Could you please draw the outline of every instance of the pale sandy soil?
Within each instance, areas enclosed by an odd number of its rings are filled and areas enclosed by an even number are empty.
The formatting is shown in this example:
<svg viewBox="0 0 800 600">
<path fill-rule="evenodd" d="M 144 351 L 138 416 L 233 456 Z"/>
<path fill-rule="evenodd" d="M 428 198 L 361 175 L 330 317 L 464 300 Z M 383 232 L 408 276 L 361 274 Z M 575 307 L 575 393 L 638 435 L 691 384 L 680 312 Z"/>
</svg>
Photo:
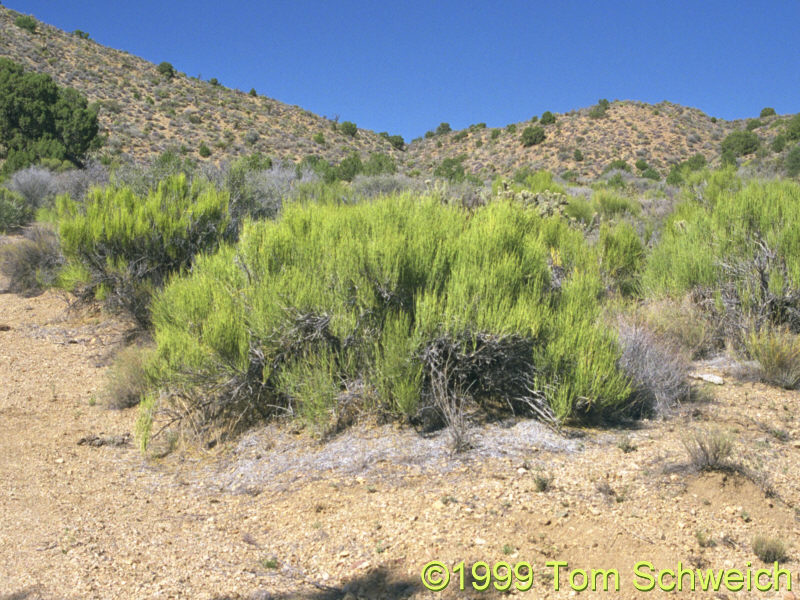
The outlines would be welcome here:
<svg viewBox="0 0 800 600">
<path fill-rule="evenodd" d="M 798 394 L 735 380 L 718 367 L 726 385 L 710 388 L 708 399 L 683 406 L 672 418 L 662 422 L 645 421 L 637 430 L 584 430 L 579 437 L 561 438 L 533 423 L 494 425 L 476 433 L 477 448 L 458 459 L 449 455 L 442 435 L 424 439 L 414 432 L 389 426 L 354 429 L 323 445 L 284 426 L 265 427 L 208 452 L 186 449 L 160 460 L 144 458 L 134 444 L 94 446 L 78 442 L 91 435 L 121 439 L 133 432 L 136 410 L 110 411 L 99 400 L 109 357 L 125 335 L 125 326 L 102 313 L 67 312 L 65 301 L 52 291 L 31 299 L 0 293 L 0 532 L 0 599 L 301 598 L 490 598 L 499 593 L 457 592 L 457 576 L 446 592 L 434 594 L 421 587 L 420 571 L 427 562 L 528 561 L 535 566 L 534 589 L 522 597 L 555 598 L 572 596 L 566 572 L 558 593 L 546 561 L 567 561 L 571 568 L 618 568 L 621 591 L 600 596 L 620 598 L 651 597 L 634 589 L 633 565 L 648 560 L 658 568 L 676 568 L 679 561 L 693 568 L 761 568 L 750 546 L 754 536 L 763 533 L 787 542 L 795 593 L 800 586 L 800 426 Z M 681 466 L 688 460 L 681 439 L 691 427 L 729 431 L 737 441 L 737 457 L 768 479 L 777 496 L 767 498 L 760 487 L 739 474 L 696 474 Z M 789 598 L 781 591 L 704 594 L 676 591 L 672 597 Z M 548 491 L 537 491 L 537 478 L 553 478 Z M 698 532 L 712 539 L 714 544 L 701 548 Z M 626 438 L 636 450 L 626 453 L 618 446 Z M 769 430 L 783 430 L 788 438 L 781 440 Z"/>
</svg>

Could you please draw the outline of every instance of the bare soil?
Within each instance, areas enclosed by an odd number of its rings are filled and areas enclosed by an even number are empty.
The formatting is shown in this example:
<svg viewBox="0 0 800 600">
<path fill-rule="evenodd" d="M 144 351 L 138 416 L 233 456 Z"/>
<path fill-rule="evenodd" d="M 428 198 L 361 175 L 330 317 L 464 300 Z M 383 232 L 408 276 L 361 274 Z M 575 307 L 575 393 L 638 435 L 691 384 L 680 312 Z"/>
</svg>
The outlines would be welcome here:
<svg viewBox="0 0 800 600">
<path fill-rule="evenodd" d="M 764 567 L 750 546 L 755 535 L 764 534 L 786 542 L 795 592 L 800 586 L 800 427 L 798 394 L 732 378 L 724 363 L 696 364 L 698 371 L 723 376 L 725 385 L 698 384 L 701 399 L 684 405 L 665 421 L 643 421 L 634 429 L 579 429 L 561 437 L 531 421 L 495 423 L 473 431 L 475 448 L 457 457 L 448 452 L 446 432 L 426 437 L 397 426 L 357 426 L 324 443 L 288 424 L 268 425 L 210 450 L 181 449 L 162 459 L 144 457 L 131 439 L 137 409 L 109 410 L 99 399 L 110 358 L 128 333 L 127 325 L 100 312 L 67 310 L 65 298 L 52 291 L 33 298 L 0 293 L 0 599 L 301 598 L 492 598 L 499 592 L 457 591 L 457 576 L 446 591 L 435 594 L 423 588 L 419 572 L 432 559 L 448 564 L 526 560 L 534 566 L 534 588 L 525 597 L 552 598 L 573 596 L 565 571 L 557 593 L 547 561 L 566 561 L 571 569 L 618 568 L 621 591 L 602 595 L 624 598 L 649 597 L 633 588 L 633 564 L 648 560 L 657 568 L 731 568 Z M 730 472 L 697 473 L 690 466 L 682 440 L 691 429 L 728 431 L 736 440 L 735 458 L 756 477 Z M 677 593 L 677 597 L 793 598 L 784 588 L 777 592 Z"/>
</svg>

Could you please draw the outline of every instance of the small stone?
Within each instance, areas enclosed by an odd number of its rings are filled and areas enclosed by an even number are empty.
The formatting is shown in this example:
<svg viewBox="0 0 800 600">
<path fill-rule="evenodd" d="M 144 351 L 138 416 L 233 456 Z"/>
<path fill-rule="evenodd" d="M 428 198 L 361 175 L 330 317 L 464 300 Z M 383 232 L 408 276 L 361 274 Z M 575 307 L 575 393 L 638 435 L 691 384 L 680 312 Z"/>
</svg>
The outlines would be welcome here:
<svg viewBox="0 0 800 600">
<path fill-rule="evenodd" d="M 724 381 L 722 377 L 712 374 L 708 373 L 699 374 L 691 375 L 693 378 L 702 380 L 715 385 L 723 385 Z"/>
<path fill-rule="evenodd" d="M 59 464 L 63 464 L 64 463 L 64 459 L 63 458 L 59 458 L 55 460 L 55 463 Z"/>
<path fill-rule="evenodd" d="M 477 545 L 485 545 L 486 543 L 487 542 L 483 539 L 479 537 L 477 537 L 474 539 L 474 543 Z"/>
</svg>

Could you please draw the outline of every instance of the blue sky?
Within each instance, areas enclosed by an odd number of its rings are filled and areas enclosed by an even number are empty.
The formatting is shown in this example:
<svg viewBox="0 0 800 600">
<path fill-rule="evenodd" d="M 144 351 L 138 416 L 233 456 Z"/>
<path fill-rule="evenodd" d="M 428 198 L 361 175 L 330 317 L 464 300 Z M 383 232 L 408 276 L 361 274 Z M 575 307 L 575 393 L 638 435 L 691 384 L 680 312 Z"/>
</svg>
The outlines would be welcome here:
<svg viewBox="0 0 800 600">
<path fill-rule="evenodd" d="M 727 119 L 757 116 L 761 108 L 772 105 L 780 114 L 800 112 L 800 53 L 796 31 L 800 18 L 800 1 L 746 2 L 707 0 L 671 1 L 639 0 L 635 2 L 539 1 L 478 2 L 445 0 L 429 2 L 284 1 L 140 0 L 125 3 L 91 0 L 7 0 L 4 5 L 69 31 L 82 28 L 97 41 L 155 62 L 169 61 L 180 71 L 247 91 L 253 86 L 259 93 L 328 116 L 356 122 L 360 127 L 402 134 L 408 141 L 445 120 L 458 129 L 480 121 L 498 127 L 549 111 L 562 112 L 591 105 L 600 98 L 674 102 L 703 109 L 707 114 Z"/>
</svg>

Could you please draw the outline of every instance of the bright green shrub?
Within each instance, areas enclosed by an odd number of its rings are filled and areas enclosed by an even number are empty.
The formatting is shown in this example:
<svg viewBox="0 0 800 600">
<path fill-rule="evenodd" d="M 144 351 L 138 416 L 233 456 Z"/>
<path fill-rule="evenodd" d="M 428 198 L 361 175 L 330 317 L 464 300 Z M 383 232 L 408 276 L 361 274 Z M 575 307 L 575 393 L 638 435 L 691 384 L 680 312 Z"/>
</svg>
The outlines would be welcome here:
<svg viewBox="0 0 800 600">
<path fill-rule="evenodd" d="M 611 191 L 605 190 L 596 190 L 591 198 L 597 207 L 599 212 L 606 217 L 613 217 L 627 212 L 628 213 L 635 216 L 639 215 L 641 211 L 641 205 L 634 199 L 623 196 Z"/>
<path fill-rule="evenodd" d="M 163 60 L 157 67 L 158 72 L 162 75 L 168 79 L 175 78 L 176 72 L 172 64 Z"/>
<path fill-rule="evenodd" d="M 584 160 L 584 155 L 582 151 L 580 149 L 576 148 L 573 153 L 573 157 L 575 161 L 580 162 Z"/>
<path fill-rule="evenodd" d="M 592 222 L 596 213 L 594 205 L 589 201 L 579 197 L 575 197 L 570 199 L 565 209 L 565 213 L 570 217 L 584 224 L 588 224 Z"/>
<path fill-rule="evenodd" d="M 397 169 L 396 161 L 389 155 L 382 153 L 372 153 L 363 166 L 363 173 L 367 175 L 375 175 L 396 173 Z"/>
<path fill-rule="evenodd" d="M 35 33 L 37 29 L 37 22 L 32 16 L 26 15 L 19 15 L 15 20 L 15 25 L 20 28 L 25 30 L 31 33 Z"/>
<path fill-rule="evenodd" d="M 211 156 L 211 151 L 209 147 L 203 142 L 199 146 L 198 150 L 198 154 L 202 157 L 207 158 Z"/>
<path fill-rule="evenodd" d="M 430 368 L 437 356 L 449 355 L 447 389 L 460 389 L 478 402 L 505 398 L 511 402 L 529 392 L 497 373 L 516 373 L 530 385 L 538 385 L 557 418 L 579 420 L 587 416 L 611 417 L 625 412 L 630 390 L 627 379 L 615 366 L 619 355 L 614 335 L 598 324 L 604 286 L 596 258 L 579 233 L 558 218 L 546 219 L 513 203 L 498 201 L 470 212 L 441 204 L 438 199 L 406 195 L 350 205 L 289 204 L 278 221 L 246 224 L 236 248 L 224 247 L 215 255 L 202 255 L 188 275 L 173 280 L 152 305 L 158 358 L 151 368 L 164 387 L 179 386 L 185 398 L 203 399 L 206 419 L 247 415 L 252 419 L 279 411 L 302 416 L 319 428 L 338 419 L 352 386 L 368 384 L 361 401 L 392 414 L 415 418 L 431 407 L 432 380 L 442 374 Z M 549 264 L 560 266 L 565 274 L 554 292 Z M 507 352 L 491 353 L 498 346 L 513 354 L 513 370 Z"/>
<path fill-rule="evenodd" d="M 65 196 L 56 199 L 63 253 L 71 265 L 67 273 L 78 279 L 73 283 L 84 297 L 95 296 L 106 300 L 111 307 L 124 309 L 145 326 L 149 321 L 148 309 L 151 295 L 171 276 L 188 268 L 198 253 L 215 250 L 228 232 L 228 194 L 217 191 L 212 184 L 196 179 L 190 185 L 184 175 L 177 175 L 163 181 L 145 197 L 139 197 L 129 188 L 112 186 L 90 190 L 84 202 L 78 203 Z"/>
<path fill-rule="evenodd" d="M 772 292 L 779 296 L 788 290 L 800 288 L 800 184 L 788 181 L 752 182 L 743 187 L 732 168 L 708 174 L 701 201 L 691 199 L 679 204 L 667 221 L 658 244 L 650 254 L 643 275 L 644 288 L 651 294 L 678 296 L 698 286 L 715 286 L 727 282 L 738 287 L 745 311 L 757 306 L 766 290 L 752 289 L 753 281 L 745 277 L 754 267 L 747 267 L 761 252 L 759 243 L 763 243 L 775 253 L 777 260 L 764 273 Z M 724 264 L 743 267 L 726 270 Z"/>
<path fill-rule="evenodd" d="M 637 289 L 639 273 L 644 263 L 645 253 L 644 246 L 633 227 L 625 222 L 621 222 L 612 227 L 606 224 L 601 227 L 598 240 L 599 254 L 603 270 L 607 275 L 612 287 L 616 288 L 624 295 L 632 295 Z"/>
<path fill-rule="evenodd" d="M 760 114 L 760 118 L 763 118 L 776 115 L 776 112 L 774 108 L 768 107 L 766 107 L 761 110 Z"/>
</svg>

